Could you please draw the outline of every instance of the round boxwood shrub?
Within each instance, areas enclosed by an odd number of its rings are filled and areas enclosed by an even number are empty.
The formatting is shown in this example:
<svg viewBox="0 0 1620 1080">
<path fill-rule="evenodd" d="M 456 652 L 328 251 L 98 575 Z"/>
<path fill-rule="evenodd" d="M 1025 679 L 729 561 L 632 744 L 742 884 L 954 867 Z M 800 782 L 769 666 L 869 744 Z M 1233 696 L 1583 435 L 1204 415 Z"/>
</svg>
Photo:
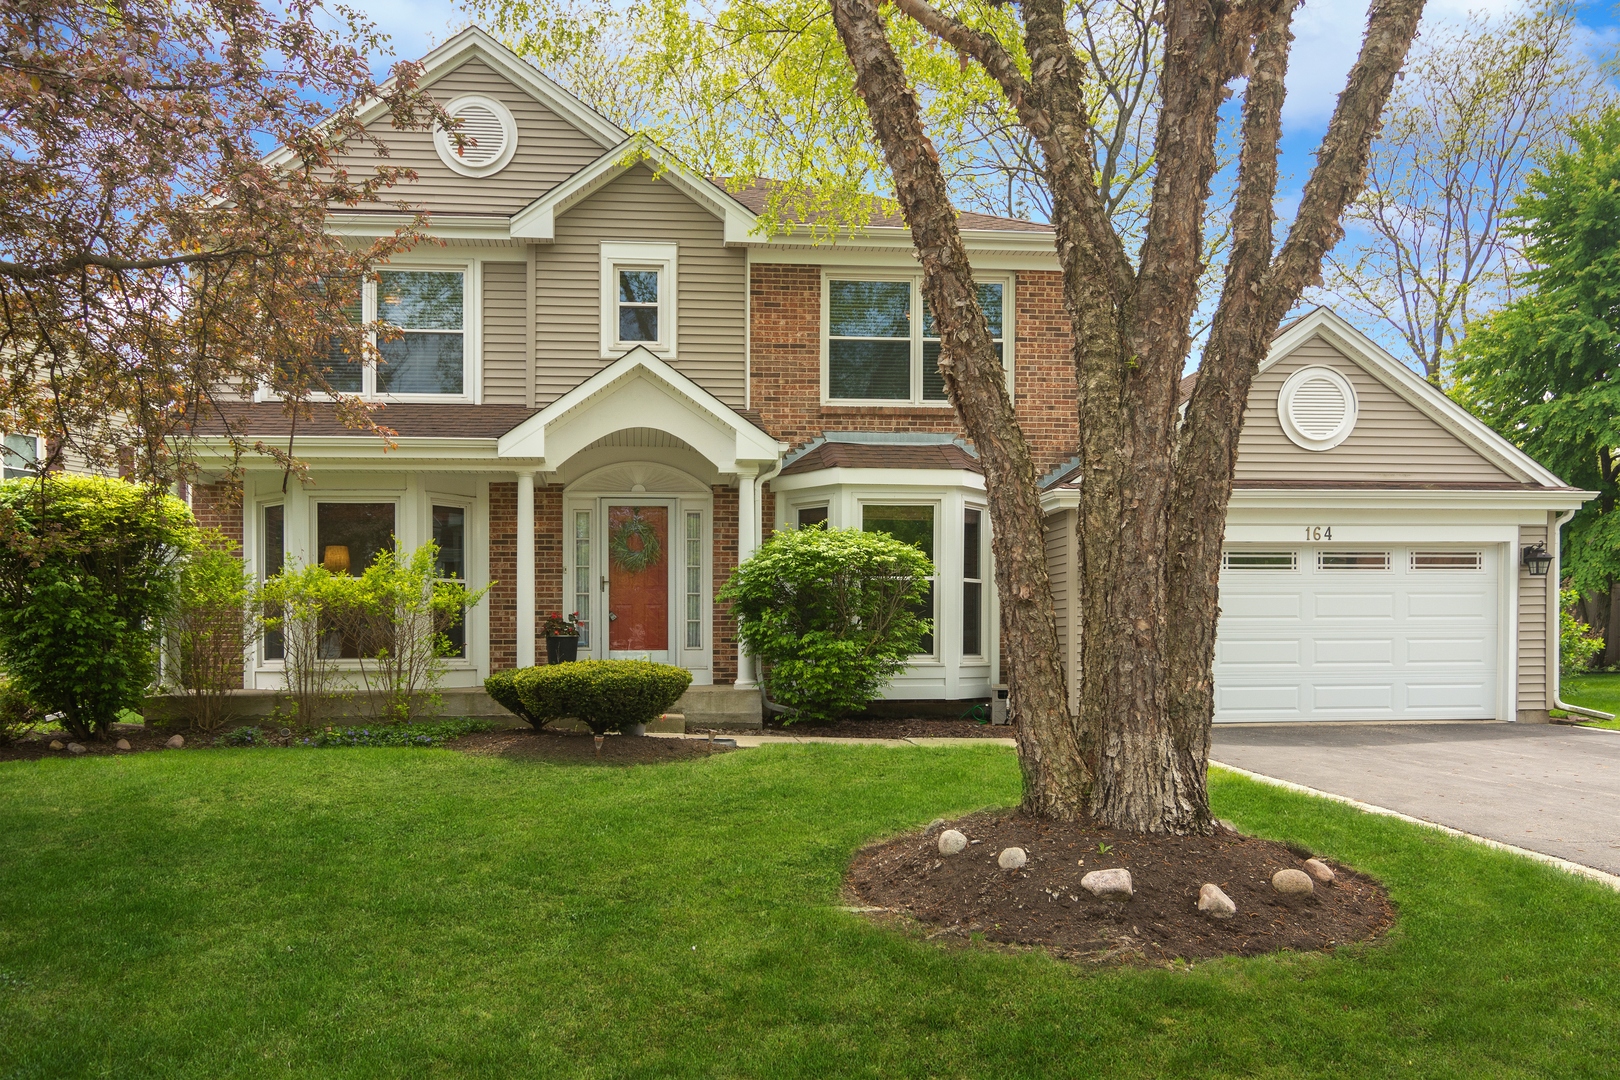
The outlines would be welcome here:
<svg viewBox="0 0 1620 1080">
<path fill-rule="evenodd" d="M 558 719 L 575 718 L 586 724 L 596 735 L 652 721 L 668 710 L 681 696 L 691 683 L 691 673 L 682 668 L 639 660 L 590 660 L 521 669 L 514 674 L 517 695 L 532 721 L 538 724 Z"/>
<path fill-rule="evenodd" d="M 530 723 L 537 729 L 542 727 L 551 718 L 538 718 L 530 713 L 524 704 L 517 690 L 516 677 L 521 669 L 507 669 L 492 673 L 484 682 L 486 691 L 495 702 L 513 714 Z"/>
</svg>

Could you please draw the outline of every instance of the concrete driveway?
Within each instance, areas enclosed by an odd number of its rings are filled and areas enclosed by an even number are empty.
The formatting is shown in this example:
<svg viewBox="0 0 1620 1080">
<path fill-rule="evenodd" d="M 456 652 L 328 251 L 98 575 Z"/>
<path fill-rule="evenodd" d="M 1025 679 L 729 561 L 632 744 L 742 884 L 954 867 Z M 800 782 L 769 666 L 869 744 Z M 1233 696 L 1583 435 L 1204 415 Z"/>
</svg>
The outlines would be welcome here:
<svg viewBox="0 0 1620 1080">
<path fill-rule="evenodd" d="M 1212 758 L 1219 762 L 1397 811 L 1415 817 L 1620 875 L 1620 732 L 1554 726 L 1495 723 L 1359 725 L 1215 725 Z"/>
</svg>

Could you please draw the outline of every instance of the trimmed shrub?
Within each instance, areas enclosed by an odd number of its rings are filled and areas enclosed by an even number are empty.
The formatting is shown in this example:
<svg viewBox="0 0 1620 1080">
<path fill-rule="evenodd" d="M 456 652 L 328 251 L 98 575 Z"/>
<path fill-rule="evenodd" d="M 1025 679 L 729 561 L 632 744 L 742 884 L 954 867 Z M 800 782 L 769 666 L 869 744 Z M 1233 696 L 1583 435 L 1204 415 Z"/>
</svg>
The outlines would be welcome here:
<svg viewBox="0 0 1620 1080">
<path fill-rule="evenodd" d="M 572 717 L 586 724 L 596 735 L 655 720 L 674 704 L 691 684 L 691 673 L 682 668 L 640 660 L 589 660 L 563 664 L 539 666 L 516 671 L 514 681 L 519 699 L 536 724 Z"/>
<path fill-rule="evenodd" d="M 1561 589 L 1560 594 L 1560 669 L 1562 674 L 1576 674 L 1590 669 L 1599 654 L 1603 651 L 1604 643 L 1602 639 L 1592 635 L 1591 627 L 1579 620 L 1575 614 L 1579 600 L 1579 593 L 1573 589 Z"/>
<path fill-rule="evenodd" d="M 501 706 L 539 730 L 550 718 L 539 718 L 529 713 L 518 692 L 515 679 L 520 669 L 507 669 L 494 673 L 485 680 L 486 693 Z"/>
<path fill-rule="evenodd" d="M 918 548 L 884 533 L 816 528 L 777 531 L 752 557 L 736 569 L 717 599 L 731 604 L 743 645 L 760 661 L 769 698 L 791 710 L 790 720 L 826 721 L 865 707 L 919 648 L 932 623 L 925 615 L 933 564 Z"/>
<path fill-rule="evenodd" d="M 0 483 L 0 665 L 31 701 L 48 712 L 62 714 L 61 724 L 80 739 L 103 734 L 125 709 L 138 710 L 157 675 L 162 624 L 175 603 L 179 559 L 191 545 L 195 530 L 190 510 L 179 500 L 159 490 L 109 478 L 54 474 Z"/>
</svg>

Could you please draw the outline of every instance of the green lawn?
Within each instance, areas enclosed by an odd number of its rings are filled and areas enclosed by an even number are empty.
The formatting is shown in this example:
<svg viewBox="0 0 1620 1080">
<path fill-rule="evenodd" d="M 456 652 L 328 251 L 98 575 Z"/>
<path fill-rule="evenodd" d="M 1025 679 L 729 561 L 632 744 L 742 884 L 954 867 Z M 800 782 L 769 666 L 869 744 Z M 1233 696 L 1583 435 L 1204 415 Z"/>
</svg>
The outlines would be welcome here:
<svg viewBox="0 0 1620 1080">
<path fill-rule="evenodd" d="M 937 750 L 813 745 L 761 749 L 673 765 L 620 769 L 468 757 L 449 750 L 226 750 L 0 764 L 0 1077 L 226 1077 L 741 1076 L 754 1077 L 1613 1076 L 1620 1045 L 1620 895 L 1541 866 L 1420 828 L 1217 774 L 1216 812 L 1253 832 L 1303 843 L 1382 877 L 1403 913 L 1388 940 L 1341 953 L 1220 961 L 1174 970 L 1077 968 L 1039 955 L 945 949 L 874 927 L 836 908 L 846 860 L 864 841 L 1015 797 L 1019 778 L 1012 752 L 993 748 Z"/>
<path fill-rule="evenodd" d="M 1620 716 L 1620 673 L 1609 672 L 1578 675 L 1563 675 L 1560 681 L 1560 697 L 1568 703 L 1602 711 Z M 1620 728 L 1620 719 L 1610 721 L 1590 721 L 1591 726 Z"/>
</svg>

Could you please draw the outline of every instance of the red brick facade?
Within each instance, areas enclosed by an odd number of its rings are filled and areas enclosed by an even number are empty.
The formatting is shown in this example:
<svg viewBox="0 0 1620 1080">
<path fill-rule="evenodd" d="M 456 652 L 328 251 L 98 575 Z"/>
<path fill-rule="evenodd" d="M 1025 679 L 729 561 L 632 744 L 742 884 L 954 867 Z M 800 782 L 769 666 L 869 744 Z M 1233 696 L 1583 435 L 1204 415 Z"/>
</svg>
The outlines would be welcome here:
<svg viewBox="0 0 1620 1080">
<path fill-rule="evenodd" d="M 712 518 L 712 580 L 715 593 L 719 592 L 738 563 L 738 493 L 737 488 L 717 485 L 712 488 L 714 503 Z M 730 613 L 729 606 L 717 604 L 714 609 L 712 642 L 713 680 L 716 684 L 735 684 L 737 673 L 736 622 Z"/>
<path fill-rule="evenodd" d="M 517 666 L 517 606 L 516 575 L 517 541 L 517 483 L 513 482 L 494 482 L 489 485 L 489 570 L 492 587 L 484 602 L 488 605 L 491 671 Z M 563 608 L 564 536 L 563 529 L 563 489 L 559 484 L 535 488 L 535 603 L 538 618 Z M 546 663 L 544 638 L 536 638 L 537 664 Z"/>
<path fill-rule="evenodd" d="M 961 433 L 953 410 L 943 407 L 822 405 L 821 400 L 821 267 L 812 265 L 756 263 L 751 270 L 751 403 L 769 434 L 796 447 L 831 431 Z M 1075 454 L 1078 442 L 1077 392 L 1070 348 L 1069 323 L 1062 304 L 1060 272 L 1020 272 L 1016 277 L 1013 361 L 1016 407 L 1039 472 L 1045 472 Z"/>
<path fill-rule="evenodd" d="M 240 547 L 243 539 L 242 489 L 237 485 L 222 482 L 208 485 L 193 485 L 190 490 L 192 512 L 199 527 L 216 530 Z"/>
</svg>

